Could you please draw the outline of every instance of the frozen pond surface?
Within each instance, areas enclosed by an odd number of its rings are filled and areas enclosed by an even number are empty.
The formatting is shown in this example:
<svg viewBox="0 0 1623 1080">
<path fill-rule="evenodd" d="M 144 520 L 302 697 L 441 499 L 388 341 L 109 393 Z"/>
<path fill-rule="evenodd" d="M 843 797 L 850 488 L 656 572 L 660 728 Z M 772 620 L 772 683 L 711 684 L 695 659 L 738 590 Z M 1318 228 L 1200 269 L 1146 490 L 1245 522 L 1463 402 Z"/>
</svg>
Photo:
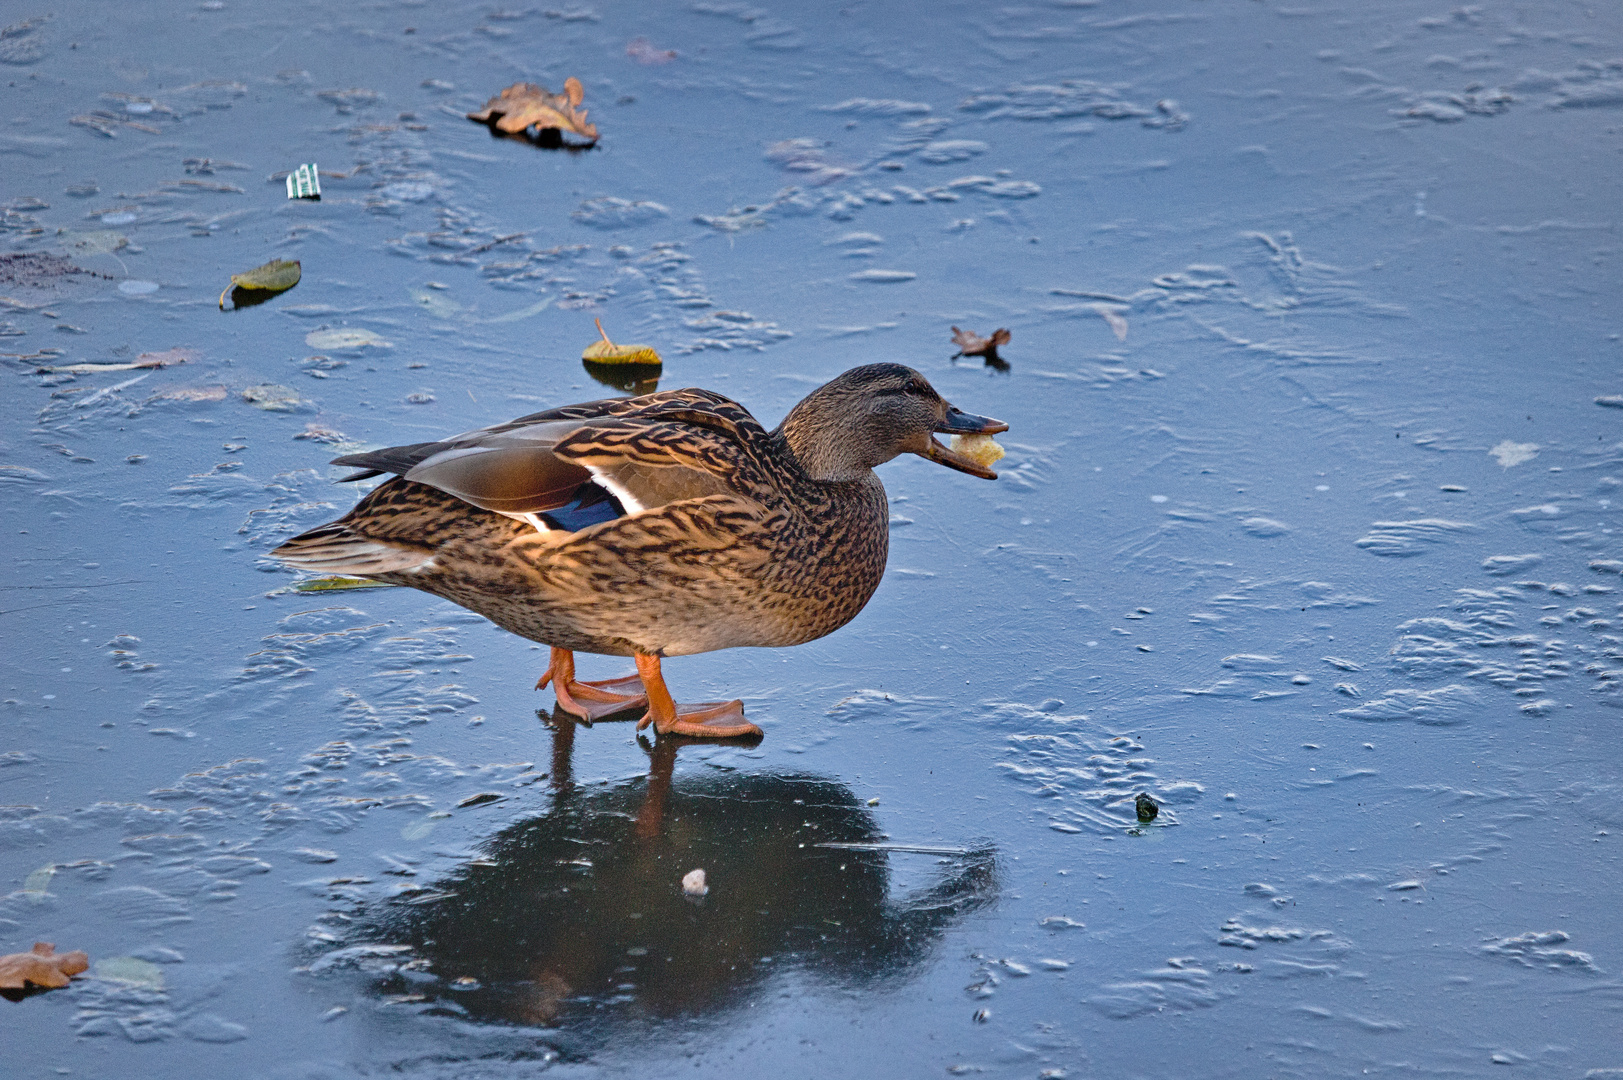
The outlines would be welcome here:
<svg viewBox="0 0 1623 1080">
<path fill-rule="evenodd" d="M 1118 1076 L 1610 1075 L 1623 1069 L 1620 726 L 1623 722 L 1623 364 L 1618 295 L 1623 10 L 1608 4 L 1149 2 L 918 5 L 226 3 L 9 5 L 0 41 L 5 252 L 53 252 L 92 274 L 1 274 L 4 704 L 0 727 L 0 952 L 47 940 L 91 953 L 94 977 L 3 1007 L 10 1077 L 694 1076 Z M 629 724 L 553 725 L 533 685 L 546 654 L 449 604 L 400 588 L 307 595 L 264 552 L 350 505 L 326 463 L 338 446 L 413 443 L 604 392 L 581 367 L 593 320 L 665 354 L 664 385 L 719 389 L 774 424 L 809 388 L 862 361 L 909 362 L 958 405 L 1011 423 L 996 484 L 902 459 L 880 470 L 893 501 L 891 569 L 868 610 L 834 636 L 793 650 L 714 653 L 666 665 L 679 698 L 741 697 L 768 735 L 758 746 L 639 746 Z M 463 115 L 520 79 L 558 87 L 577 75 L 602 143 L 578 154 L 496 139 Z M 296 289 L 240 312 L 215 307 L 228 278 L 275 257 L 303 262 Z M 952 356 L 951 326 L 1012 330 L 1006 374 Z M 323 201 L 289 202 L 279 175 L 307 161 L 323 168 Z M 176 349 L 171 366 L 38 374 L 38 367 L 129 364 Z M 704 866 L 710 896 L 684 900 L 681 875 Z M 1163 802 L 1154 826 L 1134 826 L 1139 790 Z"/>
</svg>

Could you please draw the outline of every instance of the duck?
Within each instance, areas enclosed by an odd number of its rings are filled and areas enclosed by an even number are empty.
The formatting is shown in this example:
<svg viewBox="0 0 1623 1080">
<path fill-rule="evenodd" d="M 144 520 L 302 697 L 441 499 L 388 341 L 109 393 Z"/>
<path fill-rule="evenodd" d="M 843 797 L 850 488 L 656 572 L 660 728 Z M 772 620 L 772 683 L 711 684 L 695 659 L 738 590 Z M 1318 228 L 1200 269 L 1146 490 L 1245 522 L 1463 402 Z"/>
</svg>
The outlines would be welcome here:
<svg viewBox="0 0 1623 1080">
<path fill-rule="evenodd" d="M 860 613 L 881 582 L 888 554 L 888 500 L 874 468 L 907 452 L 975 477 L 996 480 L 996 472 L 934 437 L 938 434 L 991 436 L 1009 429 L 1002 421 L 963 412 L 946 401 L 918 371 L 898 363 L 874 363 L 850 369 L 811 392 L 770 432 L 740 403 L 713 391 L 689 388 L 561 406 L 444 439 L 340 456 L 331 464 L 357 469 L 340 483 L 388 476 L 342 517 L 289 539 L 271 553 L 296 570 L 405 585 L 460 604 L 511 633 L 550 647 L 550 662 L 535 688 L 552 686 L 560 710 L 586 723 L 641 709 L 638 731 L 652 725 L 659 735 L 719 738 L 760 737 L 763 730 L 745 718 L 741 700 L 677 704 L 663 678 L 661 660 L 728 648 L 793 646 L 829 635 Z M 575 652 L 632 657 L 637 674 L 598 682 L 576 679 Z"/>
</svg>

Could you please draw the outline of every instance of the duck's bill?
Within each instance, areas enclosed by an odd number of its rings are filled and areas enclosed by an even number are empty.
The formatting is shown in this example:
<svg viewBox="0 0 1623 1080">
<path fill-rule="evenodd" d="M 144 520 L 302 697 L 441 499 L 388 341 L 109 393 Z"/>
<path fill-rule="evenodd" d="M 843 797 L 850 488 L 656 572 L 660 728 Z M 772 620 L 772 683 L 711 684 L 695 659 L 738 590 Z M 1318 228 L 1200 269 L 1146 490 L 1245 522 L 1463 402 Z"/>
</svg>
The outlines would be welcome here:
<svg viewBox="0 0 1623 1080">
<path fill-rule="evenodd" d="M 988 436 L 1008 430 L 1009 425 L 999 420 L 965 413 L 950 406 L 947 415 L 936 427 L 934 431 L 956 435 L 981 435 Z M 928 446 L 921 455 L 932 461 L 984 479 L 997 479 L 997 474 L 988 467 L 944 445 L 932 437 Z"/>
<path fill-rule="evenodd" d="M 946 418 L 935 426 L 934 430 L 939 433 L 958 434 L 981 434 L 992 435 L 1009 430 L 1009 424 L 995 419 L 968 414 L 950 406 Z"/>
<path fill-rule="evenodd" d="M 921 455 L 932 461 L 977 477 L 988 479 L 997 479 L 998 474 L 989 468 L 969 458 L 950 449 L 932 437 L 925 452 Z M 996 430 L 1006 430 L 1006 426 Z"/>
</svg>

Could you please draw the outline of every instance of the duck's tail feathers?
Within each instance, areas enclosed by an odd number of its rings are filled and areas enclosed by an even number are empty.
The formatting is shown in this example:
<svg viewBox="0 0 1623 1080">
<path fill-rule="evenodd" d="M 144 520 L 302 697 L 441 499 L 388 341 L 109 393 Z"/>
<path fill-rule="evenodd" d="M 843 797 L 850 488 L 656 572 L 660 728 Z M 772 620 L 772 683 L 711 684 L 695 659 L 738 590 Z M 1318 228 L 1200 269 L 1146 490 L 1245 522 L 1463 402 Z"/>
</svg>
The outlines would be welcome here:
<svg viewBox="0 0 1623 1080">
<path fill-rule="evenodd" d="M 272 556 L 297 568 L 321 574 L 371 576 L 425 570 L 433 558 L 432 552 L 373 539 L 358 534 L 340 522 L 333 522 L 308 531 L 285 542 L 271 552 Z"/>
</svg>

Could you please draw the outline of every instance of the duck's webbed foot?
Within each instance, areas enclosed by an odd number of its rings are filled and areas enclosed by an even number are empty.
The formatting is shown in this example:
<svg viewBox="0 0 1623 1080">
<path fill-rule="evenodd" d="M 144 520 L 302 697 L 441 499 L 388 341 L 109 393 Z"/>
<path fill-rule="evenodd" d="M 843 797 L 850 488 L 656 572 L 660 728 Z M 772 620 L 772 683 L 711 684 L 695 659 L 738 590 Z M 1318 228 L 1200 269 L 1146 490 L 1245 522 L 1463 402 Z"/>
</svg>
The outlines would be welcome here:
<svg viewBox="0 0 1623 1080">
<path fill-rule="evenodd" d="M 639 653 L 634 656 L 647 700 L 647 710 L 638 723 L 639 731 L 651 725 L 661 734 L 678 734 L 693 737 L 719 738 L 763 735 L 762 729 L 745 719 L 742 702 L 738 700 L 678 705 L 673 701 L 661 675 L 660 657 Z"/>
<path fill-rule="evenodd" d="M 652 723 L 661 734 L 676 734 L 694 737 L 722 738 L 763 735 L 762 729 L 745 719 L 742 700 L 685 704 L 676 704 L 676 718 L 662 721 L 646 713 L 639 723 L 640 728 Z"/>
<path fill-rule="evenodd" d="M 552 647 L 549 667 L 535 685 L 538 690 L 551 684 L 560 707 L 566 712 L 591 722 L 624 712 L 648 707 L 649 699 L 640 676 L 635 675 L 614 679 L 588 682 L 576 681 L 573 651 Z"/>
</svg>

